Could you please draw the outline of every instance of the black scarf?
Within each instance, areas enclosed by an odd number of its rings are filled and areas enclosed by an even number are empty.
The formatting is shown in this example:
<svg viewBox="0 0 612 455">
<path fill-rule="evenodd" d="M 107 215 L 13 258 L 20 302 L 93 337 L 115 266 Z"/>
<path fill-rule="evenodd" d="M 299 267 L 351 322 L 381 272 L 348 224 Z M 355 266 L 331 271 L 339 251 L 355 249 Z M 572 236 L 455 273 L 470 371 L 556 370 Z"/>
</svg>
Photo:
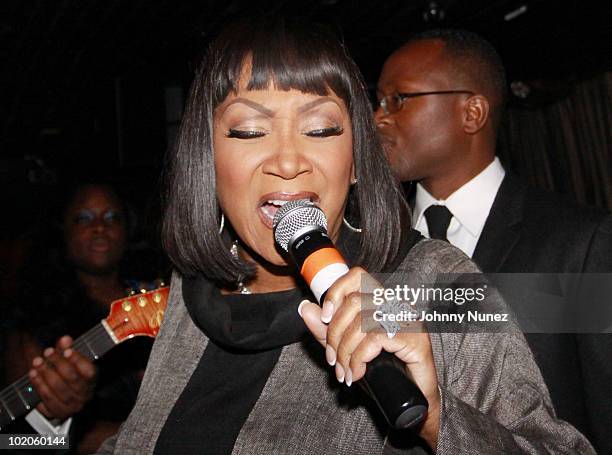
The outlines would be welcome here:
<svg viewBox="0 0 612 455">
<path fill-rule="evenodd" d="M 258 294 L 236 294 L 222 295 L 218 287 L 201 274 L 193 279 L 184 279 L 183 284 L 183 297 L 188 311 L 195 324 L 211 339 L 216 343 L 227 348 L 242 350 L 264 350 L 280 347 L 298 341 L 308 332 L 297 312 L 297 308 L 303 299 L 315 300 L 305 283 L 296 289 L 278 292 Z M 337 246 L 351 268 L 354 264 L 359 247 L 359 235 L 343 227 L 340 234 L 340 239 Z M 395 269 L 403 259 L 408 250 L 423 237 L 416 231 L 410 229 L 403 238 L 395 263 L 389 267 L 389 271 Z"/>
</svg>

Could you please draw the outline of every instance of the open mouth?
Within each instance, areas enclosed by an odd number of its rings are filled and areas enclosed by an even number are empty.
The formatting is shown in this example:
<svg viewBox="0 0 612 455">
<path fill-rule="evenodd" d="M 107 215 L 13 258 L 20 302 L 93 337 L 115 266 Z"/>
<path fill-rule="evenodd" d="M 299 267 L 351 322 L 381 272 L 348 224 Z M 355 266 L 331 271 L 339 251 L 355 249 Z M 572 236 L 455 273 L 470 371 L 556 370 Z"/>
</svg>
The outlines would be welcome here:
<svg viewBox="0 0 612 455">
<path fill-rule="evenodd" d="M 318 205 L 319 197 L 316 193 L 310 192 L 301 192 L 293 193 L 277 192 L 275 193 L 271 193 L 264 196 L 260 199 L 257 207 L 257 211 L 262 221 L 268 228 L 272 229 L 274 216 L 279 209 L 285 204 L 290 201 L 300 199 L 308 199 Z"/>
</svg>

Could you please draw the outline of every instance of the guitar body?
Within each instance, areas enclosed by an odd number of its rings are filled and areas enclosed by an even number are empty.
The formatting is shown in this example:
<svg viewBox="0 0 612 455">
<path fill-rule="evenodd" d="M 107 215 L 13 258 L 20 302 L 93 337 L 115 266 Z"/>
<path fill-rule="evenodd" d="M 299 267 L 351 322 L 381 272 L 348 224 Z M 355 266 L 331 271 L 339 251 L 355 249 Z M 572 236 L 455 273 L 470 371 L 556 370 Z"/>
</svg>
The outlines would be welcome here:
<svg viewBox="0 0 612 455">
<path fill-rule="evenodd" d="M 73 347 L 83 355 L 93 361 L 97 360 L 119 344 L 135 337 L 155 337 L 160 327 L 167 302 L 169 287 L 163 287 L 158 289 L 129 296 L 112 302 L 109 315 L 98 324 L 74 341 Z M 116 382 L 122 389 L 120 396 L 125 394 L 123 389 L 130 388 L 137 392 L 140 379 L 127 381 L 123 378 L 112 377 L 115 371 L 128 368 L 137 371 L 140 359 L 144 368 L 149 348 L 146 343 L 133 342 L 111 353 L 104 360 L 105 365 L 99 371 L 98 384 Z M 32 410 L 40 400 L 29 381 L 28 376 L 26 374 L 0 392 L 0 430 L 4 430 L 7 426 Z M 107 408 L 111 417 L 121 413 L 119 409 L 115 409 L 107 399 L 102 410 Z M 104 395 L 100 401 L 105 401 Z"/>
</svg>

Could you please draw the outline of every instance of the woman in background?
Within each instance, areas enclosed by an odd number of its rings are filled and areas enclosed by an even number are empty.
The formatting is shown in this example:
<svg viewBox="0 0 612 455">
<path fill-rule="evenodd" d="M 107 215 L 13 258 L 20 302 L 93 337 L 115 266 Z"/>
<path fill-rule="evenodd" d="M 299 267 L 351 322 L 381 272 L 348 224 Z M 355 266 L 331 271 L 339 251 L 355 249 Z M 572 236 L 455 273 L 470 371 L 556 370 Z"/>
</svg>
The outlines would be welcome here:
<svg viewBox="0 0 612 455">
<path fill-rule="evenodd" d="M 117 347 L 98 362 L 99 375 L 92 362 L 71 348 L 72 340 L 87 331 L 108 315 L 111 302 L 126 296 L 130 286 L 121 269 L 126 251 L 128 232 L 126 207 L 112 187 L 101 183 L 78 184 L 67 193 L 49 226 L 44 226 L 32 249 L 32 255 L 21 273 L 17 303 L 14 307 L 13 327 L 7 336 L 6 373 L 9 383 L 27 372 L 42 401 L 27 419 L 37 432 L 46 432 L 46 419 L 70 429 L 72 452 L 93 453 L 105 438 L 115 433 L 133 406 L 150 348 L 150 340 L 136 339 Z M 23 433 L 32 431 L 22 422 Z M 9 432 L 16 433 L 16 428 L 8 428 Z"/>
</svg>

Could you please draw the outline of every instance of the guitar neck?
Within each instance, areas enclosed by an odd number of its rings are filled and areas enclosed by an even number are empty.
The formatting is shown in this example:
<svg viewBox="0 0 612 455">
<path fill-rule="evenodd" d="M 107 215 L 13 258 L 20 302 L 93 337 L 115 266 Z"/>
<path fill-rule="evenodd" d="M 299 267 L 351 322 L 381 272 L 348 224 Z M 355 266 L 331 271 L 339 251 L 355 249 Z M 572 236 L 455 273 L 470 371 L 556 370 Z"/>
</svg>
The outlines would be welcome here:
<svg viewBox="0 0 612 455">
<path fill-rule="evenodd" d="M 40 401 L 40 399 L 29 380 L 28 374 L 26 374 L 0 392 L 0 431 L 13 421 L 19 417 L 31 411 Z M 118 342 L 111 334 L 112 332 L 105 327 L 106 322 L 102 321 L 73 342 L 73 348 L 90 360 L 93 361 L 98 359 L 115 346 Z"/>
</svg>

